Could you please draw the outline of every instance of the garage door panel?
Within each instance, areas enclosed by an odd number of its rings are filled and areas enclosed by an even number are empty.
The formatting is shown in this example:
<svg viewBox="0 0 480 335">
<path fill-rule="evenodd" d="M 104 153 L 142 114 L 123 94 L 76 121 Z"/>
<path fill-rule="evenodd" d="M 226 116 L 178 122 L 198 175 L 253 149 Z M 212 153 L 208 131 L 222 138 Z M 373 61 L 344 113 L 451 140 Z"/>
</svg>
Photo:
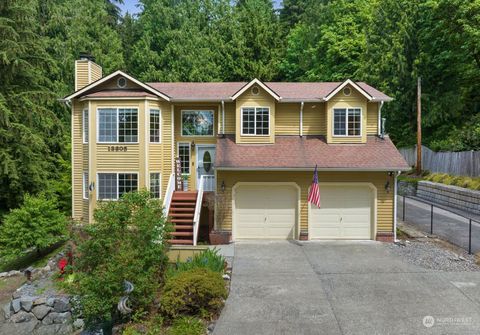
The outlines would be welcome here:
<svg viewBox="0 0 480 335">
<path fill-rule="evenodd" d="M 310 213 L 310 233 L 312 239 L 371 239 L 372 221 L 372 191 L 368 186 L 338 185 L 320 185 L 321 205 L 320 209 L 315 206 L 311 206 Z"/>
<path fill-rule="evenodd" d="M 297 190 L 291 186 L 280 186 L 246 185 L 237 187 L 235 199 L 235 238 L 260 238 L 283 239 L 294 238 L 295 234 L 295 227 L 297 212 Z"/>
</svg>

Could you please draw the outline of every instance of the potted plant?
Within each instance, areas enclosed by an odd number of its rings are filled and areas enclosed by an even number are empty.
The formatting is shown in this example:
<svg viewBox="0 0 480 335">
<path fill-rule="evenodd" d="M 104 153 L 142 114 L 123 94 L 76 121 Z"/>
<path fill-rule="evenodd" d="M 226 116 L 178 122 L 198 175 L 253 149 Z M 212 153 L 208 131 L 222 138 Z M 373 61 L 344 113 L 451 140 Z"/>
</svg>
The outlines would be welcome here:
<svg viewBox="0 0 480 335">
<path fill-rule="evenodd" d="M 188 185 L 189 175 L 187 174 L 182 174 L 183 187 L 183 191 L 188 191 Z"/>
</svg>

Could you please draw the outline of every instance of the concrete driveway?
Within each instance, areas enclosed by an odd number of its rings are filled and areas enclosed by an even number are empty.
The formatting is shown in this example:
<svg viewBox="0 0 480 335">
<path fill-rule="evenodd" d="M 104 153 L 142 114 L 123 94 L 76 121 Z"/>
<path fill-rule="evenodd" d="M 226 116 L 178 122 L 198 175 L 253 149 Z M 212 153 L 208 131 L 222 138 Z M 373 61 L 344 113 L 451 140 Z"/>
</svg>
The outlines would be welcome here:
<svg viewBox="0 0 480 335">
<path fill-rule="evenodd" d="M 256 334 L 468 334 L 480 334 L 480 272 L 462 272 L 452 273 L 428 270 L 408 263 L 393 254 L 384 244 L 377 242 L 242 242 L 236 244 L 230 295 L 214 330 L 215 335 Z"/>
</svg>

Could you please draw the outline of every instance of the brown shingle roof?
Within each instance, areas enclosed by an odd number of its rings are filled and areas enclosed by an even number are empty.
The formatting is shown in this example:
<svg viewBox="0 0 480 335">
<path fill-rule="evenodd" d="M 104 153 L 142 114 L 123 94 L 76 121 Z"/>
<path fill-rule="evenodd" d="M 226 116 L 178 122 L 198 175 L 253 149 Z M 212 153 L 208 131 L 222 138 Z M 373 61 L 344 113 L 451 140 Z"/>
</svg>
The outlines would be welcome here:
<svg viewBox="0 0 480 335">
<path fill-rule="evenodd" d="M 189 99 L 190 100 L 194 99 L 227 100 L 244 86 L 249 83 L 245 82 L 210 82 L 206 83 L 184 82 L 165 83 L 163 82 L 146 83 L 175 100 Z M 311 101 L 320 101 L 342 83 L 340 82 L 264 82 L 269 88 L 282 97 L 282 101 L 300 101 L 304 100 Z M 388 101 L 392 99 L 364 82 L 357 82 L 357 84 L 376 100 L 383 100 Z"/>
<path fill-rule="evenodd" d="M 323 136 L 277 136 L 274 144 L 258 144 L 252 145 L 236 144 L 234 136 L 228 135 L 217 140 L 216 159 L 216 169 L 307 169 L 314 168 L 317 163 L 319 169 L 383 170 L 387 171 L 402 170 L 408 170 L 409 166 L 388 137 L 381 139 L 375 136 L 368 136 L 366 144 L 327 144 Z"/>
</svg>

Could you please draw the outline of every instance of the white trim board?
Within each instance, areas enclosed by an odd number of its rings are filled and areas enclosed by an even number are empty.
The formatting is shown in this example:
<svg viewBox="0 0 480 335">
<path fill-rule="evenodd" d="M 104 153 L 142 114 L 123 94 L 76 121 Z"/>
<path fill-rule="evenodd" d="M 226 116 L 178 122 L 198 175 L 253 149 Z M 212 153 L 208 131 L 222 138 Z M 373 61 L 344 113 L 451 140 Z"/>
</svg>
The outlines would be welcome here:
<svg viewBox="0 0 480 335">
<path fill-rule="evenodd" d="M 331 92 L 323 98 L 324 101 L 328 101 L 345 87 L 345 86 L 350 85 L 354 88 L 360 93 L 369 101 L 373 100 L 375 98 L 369 94 L 362 88 L 357 84 L 351 80 L 347 79 Z"/>
<path fill-rule="evenodd" d="M 274 98 L 278 101 L 281 100 L 281 96 L 277 94 L 265 84 L 256 78 L 251 81 L 245 85 L 238 91 L 234 94 L 231 97 L 232 100 L 235 100 L 247 90 L 255 84 L 259 86 L 263 89 Z"/>
</svg>

